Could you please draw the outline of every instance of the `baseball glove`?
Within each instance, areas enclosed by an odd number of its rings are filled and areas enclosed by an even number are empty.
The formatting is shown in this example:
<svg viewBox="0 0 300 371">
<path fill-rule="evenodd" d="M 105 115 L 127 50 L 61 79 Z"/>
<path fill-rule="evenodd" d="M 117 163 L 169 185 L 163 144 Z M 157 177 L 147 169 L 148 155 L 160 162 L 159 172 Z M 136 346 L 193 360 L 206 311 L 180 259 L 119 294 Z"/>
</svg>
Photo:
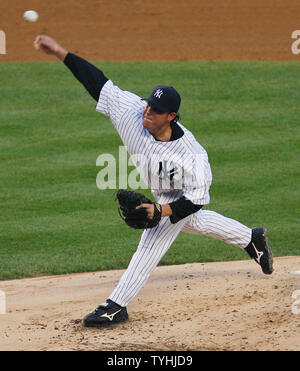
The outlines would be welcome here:
<svg viewBox="0 0 300 371">
<path fill-rule="evenodd" d="M 162 211 L 160 204 L 152 202 L 152 201 L 142 194 L 133 191 L 125 190 L 120 189 L 117 193 L 117 198 L 119 202 L 119 213 L 121 217 L 129 227 L 136 229 L 145 229 L 152 228 L 158 225 L 161 219 L 161 215 Z M 149 219 L 147 215 L 147 211 L 145 208 L 137 209 L 135 208 L 143 203 L 148 204 L 154 204 L 154 214 L 153 219 Z"/>
</svg>

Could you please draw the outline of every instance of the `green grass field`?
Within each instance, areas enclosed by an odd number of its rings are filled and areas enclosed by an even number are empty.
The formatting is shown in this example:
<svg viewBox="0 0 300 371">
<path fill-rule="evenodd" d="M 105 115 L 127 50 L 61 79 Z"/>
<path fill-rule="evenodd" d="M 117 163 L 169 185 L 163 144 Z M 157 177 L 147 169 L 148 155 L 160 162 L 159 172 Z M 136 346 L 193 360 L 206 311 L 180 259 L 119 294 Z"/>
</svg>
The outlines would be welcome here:
<svg viewBox="0 0 300 371">
<path fill-rule="evenodd" d="M 100 169 L 96 165 L 96 158 L 104 152 L 117 156 L 121 141 L 107 118 L 97 113 L 93 100 L 62 63 L 1 63 L 0 120 L 0 280 L 42 275 L 126 268 L 138 243 L 141 232 L 131 230 L 119 218 L 113 190 L 100 191 L 96 186 L 96 177 Z M 146 97 L 157 84 L 174 85 L 182 95 L 181 121 L 208 151 L 214 178 L 211 190 L 211 204 L 206 207 L 238 220 L 250 227 L 263 224 L 268 228 L 270 241 L 275 256 L 299 255 L 299 147 L 299 129 L 300 65 L 296 63 L 181 62 L 149 63 L 95 63 L 120 87 Z M 194 236 L 181 233 L 160 264 L 232 260 L 248 258 L 247 254 L 238 248 L 206 237 Z"/>
</svg>

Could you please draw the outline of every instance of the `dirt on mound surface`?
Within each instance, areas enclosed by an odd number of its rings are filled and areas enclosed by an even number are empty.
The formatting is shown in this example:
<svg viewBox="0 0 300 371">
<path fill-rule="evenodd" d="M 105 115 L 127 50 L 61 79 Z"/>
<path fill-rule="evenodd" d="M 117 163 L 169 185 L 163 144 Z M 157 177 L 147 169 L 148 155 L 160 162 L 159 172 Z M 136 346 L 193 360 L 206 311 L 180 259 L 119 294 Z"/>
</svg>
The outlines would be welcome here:
<svg viewBox="0 0 300 371">
<path fill-rule="evenodd" d="M 300 275 L 292 272 L 300 270 L 300 257 L 276 258 L 274 264 L 275 272 L 269 276 L 264 275 L 257 264 L 252 260 L 231 262 L 201 263 L 157 267 L 144 288 L 128 307 L 130 321 L 108 328 L 84 328 L 81 319 L 107 298 L 117 283 L 123 271 L 119 270 L 5 281 L 0 282 L 0 288 L 6 295 L 6 314 L 0 315 L 0 350 L 7 350 L 153 350 L 300 350 Z"/>
</svg>

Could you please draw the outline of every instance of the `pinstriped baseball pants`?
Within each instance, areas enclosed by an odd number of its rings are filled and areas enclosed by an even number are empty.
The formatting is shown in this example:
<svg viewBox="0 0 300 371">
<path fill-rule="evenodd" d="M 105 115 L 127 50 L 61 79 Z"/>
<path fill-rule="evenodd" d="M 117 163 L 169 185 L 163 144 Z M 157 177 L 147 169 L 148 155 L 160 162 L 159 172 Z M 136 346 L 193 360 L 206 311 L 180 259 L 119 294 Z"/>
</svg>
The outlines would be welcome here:
<svg viewBox="0 0 300 371">
<path fill-rule="evenodd" d="M 220 240 L 226 243 L 235 245 L 241 248 L 245 248 L 249 243 L 251 239 L 252 230 L 239 222 L 212 211 L 200 209 L 198 212 L 187 217 L 172 225 L 168 217 L 162 218 L 161 222 L 155 228 L 144 230 L 137 249 L 133 256 L 127 269 L 122 276 L 117 286 L 109 297 L 113 301 L 122 306 L 127 306 L 143 287 L 151 274 L 181 231 L 193 234 L 209 236 Z"/>
</svg>

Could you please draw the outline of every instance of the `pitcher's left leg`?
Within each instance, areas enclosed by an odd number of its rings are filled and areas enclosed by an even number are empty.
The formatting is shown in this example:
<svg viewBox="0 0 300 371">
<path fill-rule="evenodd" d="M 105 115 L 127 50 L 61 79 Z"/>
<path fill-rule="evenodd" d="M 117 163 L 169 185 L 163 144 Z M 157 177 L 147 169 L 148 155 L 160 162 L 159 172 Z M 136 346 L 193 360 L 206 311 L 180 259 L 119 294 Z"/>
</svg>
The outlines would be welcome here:
<svg viewBox="0 0 300 371">
<path fill-rule="evenodd" d="M 129 303 L 138 293 L 145 284 L 149 277 L 182 229 L 187 220 L 184 219 L 175 224 L 171 223 L 169 218 L 163 218 L 157 227 L 145 230 L 142 235 L 137 249 L 131 260 L 127 269 L 121 278 L 117 286 L 108 298 L 122 306 L 127 306 Z"/>
<path fill-rule="evenodd" d="M 122 276 L 117 286 L 107 300 L 96 308 L 94 312 L 90 313 L 84 317 L 83 322 L 85 326 L 92 327 L 104 326 L 128 320 L 128 315 L 126 307 L 129 303 L 138 293 L 145 284 L 153 270 L 155 269 L 161 259 L 173 242 L 187 221 L 184 219 L 172 225 L 169 218 L 163 218 L 155 228 L 145 230 L 142 235 L 137 249 L 130 262 L 129 266 Z"/>
</svg>

